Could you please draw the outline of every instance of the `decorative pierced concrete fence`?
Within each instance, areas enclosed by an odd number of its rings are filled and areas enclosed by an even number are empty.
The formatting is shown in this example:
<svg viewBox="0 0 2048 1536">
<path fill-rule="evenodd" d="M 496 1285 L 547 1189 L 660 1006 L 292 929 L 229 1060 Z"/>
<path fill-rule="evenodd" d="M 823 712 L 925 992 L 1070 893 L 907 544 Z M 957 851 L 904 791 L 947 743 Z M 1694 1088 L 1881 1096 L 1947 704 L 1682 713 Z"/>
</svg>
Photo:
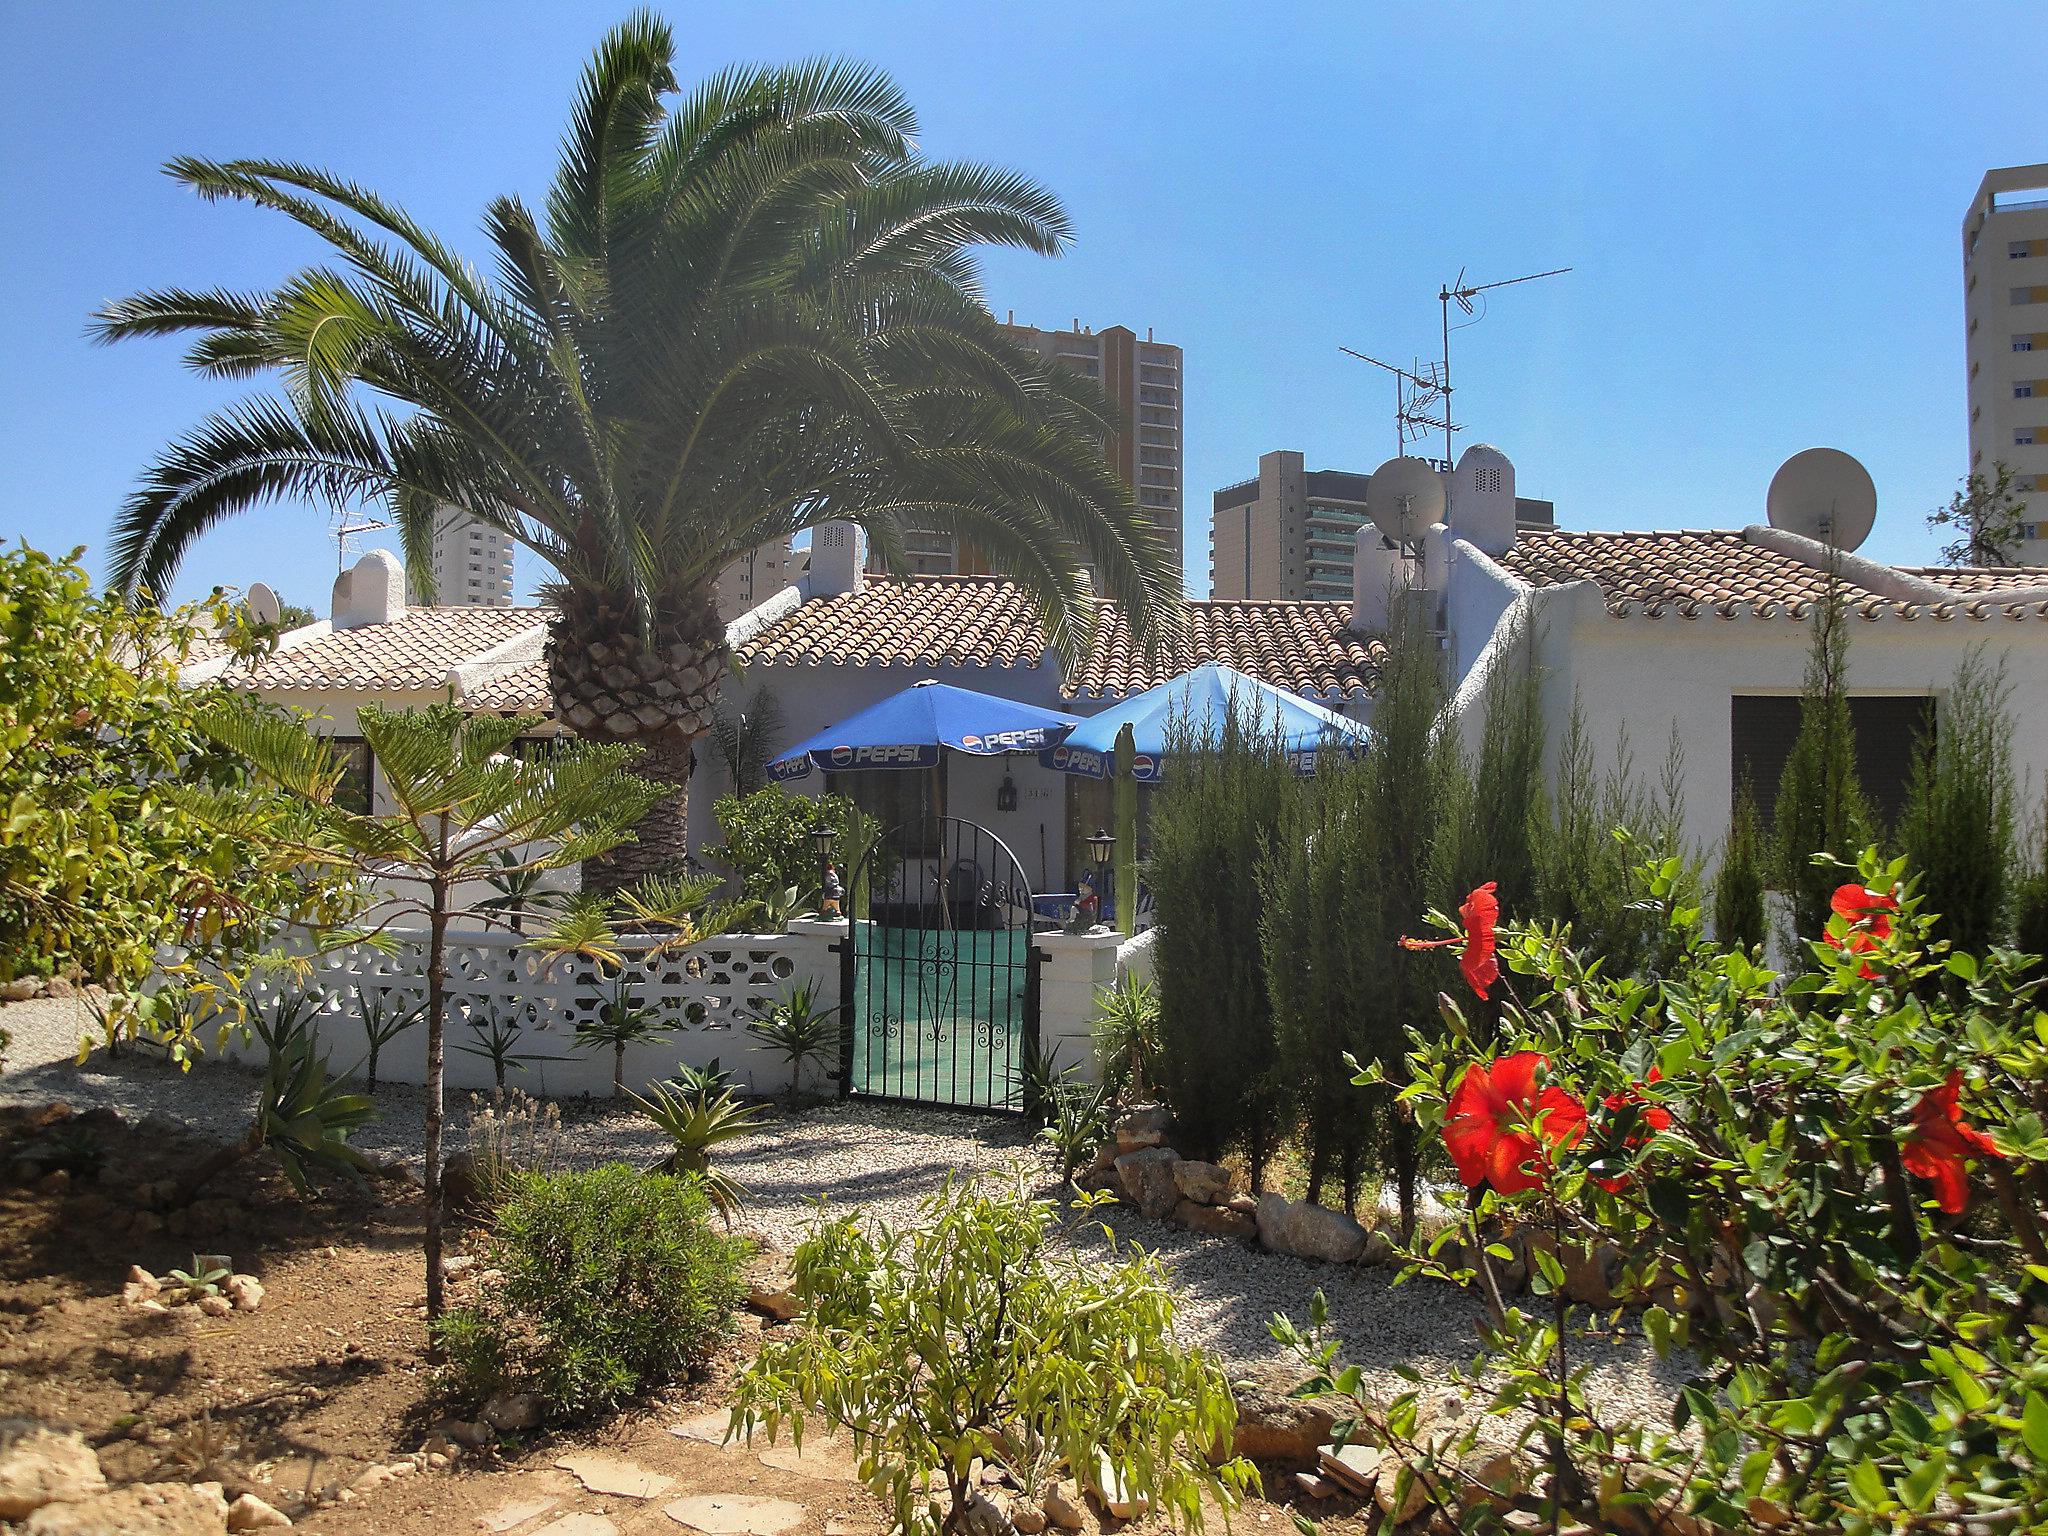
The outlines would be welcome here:
<svg viewBox="0 0 2048 1536">
<path fill-rule="evenodd" d="M 653 941 L 623 941 L 626 965 L 615 971 L 574 956 L 548 961 L 521 936 L 500 931 L 450 932 L 447 942 L 447 1085 L 454 1089 L 490 1088 L 495 1080 L 492 1062 L 472 1051 L 492 1029 L 520 1031 L 513 1054 L 529 1058 L 525 1069 L 508 1073 L 507 1085 L 550 1095 L 609 1092 L 613 1060 L 611 1049 L 577 1049 L 577 1030 L 625 987 L 636 1005 L 654 1010 L 667 1027 L 656 1040 L 627 1047 L 624 1082 L 634 1090 L 673 1074 L 679 1062 L 701 1068 L 716 1062 L 753 1093 L 772 1094 L 788 1088 L 788 1065 L 759 1050 L 745 1027 L 798 984 L 811 982 L 816 1007 L 837 1007 L 840 965 L 828 946 L 843 933 L 843 925 L 800 922 L 781 935 L 729 935 L 687 948 L 663 950 Z M 365 996 L 380 996 L 388 1006 L 404 1008 L 425 1002 L 426 935 L 407 929 L 389 951 L 360 943 L 309 956 L 305 975 L 267 977 L 251 986 L 251 1005 L 266 1012 L 288 993 L 307 993 L 322 998 L 316 1026 L 336 1072 L 353 1072 L 368 1054 L 360 1019 Z M 425 1030 L 416 1027 L 401 1034 L 380 1051 L 379 1080 L 419 1083 L 425 1078 Z M 822 1092 L 828 1085 L 807 1076 L 806 1088 Z"/>
</svg>

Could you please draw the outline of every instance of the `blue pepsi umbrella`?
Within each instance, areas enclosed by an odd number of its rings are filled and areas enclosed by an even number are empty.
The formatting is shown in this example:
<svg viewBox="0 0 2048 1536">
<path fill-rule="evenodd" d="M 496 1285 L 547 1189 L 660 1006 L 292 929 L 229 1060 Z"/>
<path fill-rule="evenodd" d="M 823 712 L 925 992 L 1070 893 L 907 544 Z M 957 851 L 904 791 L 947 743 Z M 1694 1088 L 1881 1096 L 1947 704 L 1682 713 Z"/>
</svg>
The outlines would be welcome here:
<svg viewBox="0 0 2048 1536">
<path fill-rule="evenodd" d="M 1319 750 L 1334 748 L 1358 756 L 1368 749 L 1371 736 L 1364 725 L 1225 665 L 1211 661 L 1083 720 L 1064 741 L 1040 753 L 1042 764 L 1069 773 L 1101 778 L 1109 775 L 1116 738 L 1125 725 L 1132 726 L 1135 755 L 1132 777 L 1139 782 L 1157 782 L 1172 727 L 1182 728 L 1196 739 L 1220 736 L 1226 719 L 1233 719 L 1248 732 L 1271 736 L 1276 730 L 1298 773 L 1312 773 Z"/>
<path fill-rule="evenodd" d="M 1056 745 L 1078 721 L 1076 717 L 1010 699 L 930 681 L 915 684 L 822 731 L 772 760 L 768 770 L 779 782 L 807 777 L 815 765 L 832 771 L 931 768 L 938 764 L 942 749 L 976 755 L 1037 751 Z"/>
</svg>

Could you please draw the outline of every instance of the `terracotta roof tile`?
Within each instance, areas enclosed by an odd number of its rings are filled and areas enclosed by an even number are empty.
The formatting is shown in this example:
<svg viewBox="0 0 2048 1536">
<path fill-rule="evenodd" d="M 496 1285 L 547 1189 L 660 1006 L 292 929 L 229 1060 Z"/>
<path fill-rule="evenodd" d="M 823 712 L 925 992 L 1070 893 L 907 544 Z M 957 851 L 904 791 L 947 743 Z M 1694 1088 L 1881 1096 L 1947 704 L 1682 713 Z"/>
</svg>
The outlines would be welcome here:
<svg viewBox="0 0 2048 1536">
<path fill-rule="evenodd" d="M 1900 567 L 1909 575 L 1964 593 L 1975 594 L 2048 587 L 2048 568 L 2030 567 Z"/>
<path fill-rule="evenodd" d="M 1789 607 L 1811 603 L 1826 592 L 1825 573 L 1787 553 L 1747 541 L 1740 530 L 1682 530 L 1643 532 L 1560 531 L 1522 532 L 1509 552 L 1497 558 L 1502 566 L 1531 585 L 1548 586 L 1587 578 L 1598 583 L 1613 611 L 1702 608 L 1736 610 L 1771 604 Z M 1877 596 L 1849 583 L 1849 598 Z"/>
<path fill-rule="evenodd" d="M 1046 652 L 1043 631 L 1023 590 L 1002 578 L 934 576 L 897 580 L 870 578 L 860 592 L 808 602 L 740 647 L 737 658 L 749 667 L 848 665 L 915 668 L 1036 665 Z M 1098 599 L 1096 633 L 1081 663 L 1062 691 L 1070 695 L 1122 694 L 1152 686 L 1203 661 L 1219 661 L 1296 692 L 1346 696 L 1371 691 L 1383 647 L 1348 630 L 1349 604 L 1291 602 L 1191 602 L 1182 642 L 1154 663 L 1144 659 L 1117 604 Z"/>
<path fill-rule="evenodd" d="M 545 621 L 548 610 L 536 607 L 418 607 L 393 622 L 336 631 L 230 670 L 225 678 L 265 691 L 407 692 L 442 687 L 450 668 Z"/>
</svg>

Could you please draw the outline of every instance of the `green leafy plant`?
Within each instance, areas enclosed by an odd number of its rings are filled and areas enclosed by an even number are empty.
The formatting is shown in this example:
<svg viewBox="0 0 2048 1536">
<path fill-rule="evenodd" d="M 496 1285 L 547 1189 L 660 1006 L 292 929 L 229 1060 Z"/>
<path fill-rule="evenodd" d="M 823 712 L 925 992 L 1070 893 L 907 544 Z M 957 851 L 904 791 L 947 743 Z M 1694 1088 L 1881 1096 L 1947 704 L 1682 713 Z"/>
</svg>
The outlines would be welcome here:
<svg viewBox="0 0 2048 1536">
<path fill-rule="evenodd" d="M 533 1392 L 553 1417 L 580 1417 L 610 1409 L 637 1394 L 679 1379 L 729 1346 L 745 1285 L 741 1272 L 747 1245 L 712 1229 L 708 1200 L 699 1179 L 640 1173 L 621 1163 L 584 1172 L 519 1175 L 496 1217 L 487 1242 L 486 1263 L 504 1278 L 480 1290 L 474 1303 L 448 1311 L 433 1330 L 446 1359 L 444 1388 L 464 1402 L 478 1402 L 501 1392 Z"/>
<path fill-rule="evenodd" d="M 817 1005 L 815 983 L 808 980 L 795 984 L 760 1017 L 749 1022 L 746 1030 L 759 1042 L 759 1048 L 787 1064 L 790 1076 L 789 1104 L 794 1109 L 800 1101 L 804 1069 L 809 1064 L 822 1063 L 834 1069 L 838 1065 L 844 1037 L 840 1008 Z"/>
<path fill-rule="evenodd" d="M 800 1245 L 794 1259 L 795 1325 L 769 1339 L 739 1377 L 734 1396 L 734 1431 L 777 1433 L 786 1422 L 799 1440 L 813 1419 L 849 1432 L 866 1480 L 902 1531 L 924 1535 L 975 1530 L 980 1494 L 970 1481 L 974 1461 L 1004 1467 L 1029 1495 L 1062 1471 L 1199 1530 L 1208 1499 L 1227 1513 L 1257 1477 L 1248 1462 L 1211 1463 L 1212 1449 L 1228 1444 L 1235 1422 L 1235 1401 L 1216 1361 L 1175 1343 L 1173 1298 L 1157 1260 L 1134 1248 L 1107 1263 L 1065 1240 L 1094 1206 L 1092 1196 L 1077 1202 L 1072 1223 L 1019 1187 L 970 1187 L 948 1182 L 900 1229 L 877 1217 L 827 1219 Z"/>
<path fill-rule="evenodd" d="M 672 1028 L 659 1009 L 641 1004 L 631 983 L 622 977 L 615 982 L 609 997 L 601 1003 L 593 1015 L 577 1022 L 574 1040 L 576 1048 L 593 1051 L 610 1050 L 613 1054 L 612 1095 L 624 1094 L 624 1057 L 629 1046 L 658 1040 Z"/>
<path fill-rule="evenodd" d="M 170 1268 L 167 1272 L 167 1278 L 174 1282 L 179 1295 L 178 1300 L 185 1302 L 195 1302 L 203 1298 L 222 1294 L 221 1287 L 232 1275 L 227 1267 L 206 1262 L 208 1257 L 194 1254 L 189 1269 Z"/>
<path fill-rule="evenodd" d="M 1514 1414 L 1535 1457 L 1493 1480 L 1474 1477 L 1477 1428 L 1435 1435 L 1421 1422 L 1421 1389 L 1383 1401 L 1366 1392 L 1334 1342 L 1282 1320 L 1275 1334 L 1299 1348 L 1315 1373 L 1307 1391 L 1332 1397 L 1359 1434 L 1398 1450 L 1403 1472 L 1468 1531 L 1589 1522 L 1599 1528 L 1905 1532 L 2040 1529 L 2048 1510 L 2048 1256 L 2041 1213 L 2048 1208 L 2048 1040 L 2027 958 L 2000 950 L 1974 957 L 1948 946 L 1899 862 L 1866 851 L 1830 894 L 1828 922 L 1803 944 L 1799 972 L 1776 975 L 1745 949 L 1716 946 L 1664 863 L 1644 867 L 1640 890 L 1668 928 L 1667 963 L 1654 977 L 1615 973 L 1550 929 L 1502 925 L 1496 940 L 1509 977 L 1497 1034 L 1478 1035 L 1453 1004 L 1442 1036 L 1417 1036 L 1401 1098 L 1448 1151 L 1472 1195 L 1463 1219 L 1429 1247 L 1409 1251 L 1409 1272 L 1482 1286 L 1494 1305 L 1481 1356 L 1427 1389 L 1472 1394 L 1485 1417 Z M 1642 1330 L 1662 1354 L 1687 1349 L 1695 1362 L 1668 1422 L 1637 1422 L 1591 1395 L 1565 1259 L 1585 1250 L 1619 1256 L 1614 1294 L 1642 1305 Z M 1502 1296 L 1498 1274 L 1520 1251 L 1537 1301 L 1526 1310 Z"/>
<path fill-rule="evenodd" d="M 1026 1120 L 1042 1128 L 1052 1119 L 1060 1094 L 1071 1070 L 1060 1065 L 1057 1045 L 1048 1047 L 1042 1043 L 1035 1031 L 1027 1031 L 1022 1038 L 1017 1060 L 1010 1070 L 1016 1089 L 1017 1101 Z"/>
<path fill-rule="evenodd" d="M 1917 751 L 1898 831 L 1899 848 L 1919 877 L 1922 897 L 1937 918 L 1936 932 L 1959 949 L 1976 955 L 1985 952 L 2005 934 L 2015 849 L 2015 789 L 2012 756 L 2011 690 L 2003 660 L 1993 660 L 1980 645 L 1969 650 L 1940 701 L 1938 722 L 1931 716 Z"/>
<path fill-rule="evenodd" d="M 1767 937 L 1765 850 L 1761 824 L 1746 781 L 1738 787 L 1734 808 L 1713 886 L 1713 929 L 1716 939 L 1723 944 L 1748 948 L 1764 942 Z"/>
<path fill-rule="evenodd" d="M 1156 986 L 1149 980 L 1127 973 L 1110 987 L 1096 990 L 1096 1016 L 1093 1026 L 1094 1048 L 1103 1078 L 1114 1098 L 1135 1100 L 1144 1098 L 1151 1090 L 1161 1045 L 1159 996 Z"/>
<path fill-rule="evenodd" d="M 502 1093 L 506 1088 L 508 1071 L 525 1071 L 533 1062 L 560 1062 L 570 1059 L 562 1056 L 520 1049 L 520 1043 L 525 1036 L 529 1008 L 516 1006 L 509 1008 L 491 1008 L 481 1020 L 472 1019 L 468 1025 L 475 1043 L 457 1046 L 457 1050 L 491 1061 L 495 1089 Z"/>
<path fill-rule="evenodd" d="M 311 1192 L 309 1170 L 320 1169 L 360 1182 L 366 1159 L 346 1140 L 353 1130 L 377 1116 L 374 1101 L 364 1095 L 344 1092 L 329 1079 L 327 1059 L 309 1028 L 280 1034 L 268 1058 L 250 1127 L 239 1140 L 221 1146 L 186 1170 L 175 1195 L 179 1204 L 191 1201 L 205 1184 L 229 1168 L 267 1147 L 295 1188 L 304 1195 Z"/>
<path fill-rule="evenodd" d="M 699 1067 L 680 1061 L 668 1081 L 679 1093 L 694 1097 L 712 1097 L 738 1088 L 734 1074 L 722 1068 L 721 1058 L 713 1058 L 706 1066 Z"/>
<path fill-rule="evenodd" d="M 1813 606 L 1811 647 L 1801 695 L 1799 730 L 1780 776 L 1775 808 L 1776 836 L 1774 885 L 1790 894 L 1794 933 L 1818 933 L 1828 920 L 1829 895 L 1871 833 L 1871 814 L 1856 771 L 1853 724 L 1848 703 L 1849 619 L 1836 564 L 1830 563 L 1824 595 Z"/>
<path fill-rule="evenodd" d="M 834 832 L 836 855 L 843 869 L 851 869 L 882 830 L 850 800 L 838 795 L 801 796 L 773 785 L 749 793 L 721 797 L 713 806 L 722 841 L 707 852 L 735 874 L 746 897 L 766 902 L 794 889 L 797 910 L 816 910 L 820 899 L 820 869 L 813 835 L 822 828 Z M 848 908 L 858 916 L 858 905 Z M 851 901 L 860 893 L 848 892 Z"/>
<path fill-rule="evenodd" d="M 368 1091 L 374 1093 L 377 1087 L 381 1052 L 399 1036 L 422 1023 L 425 1012 L 424 1004 L 409 1000 L 391 988 L 364 988 L 359 991 L 359 1016 L 367 1041 L 366 1078 Z"/>
<path fill-rule="evenodd" d="M 730 1087 L 713 1092 L 705 1086 L 684 1087 L 672 1082 L 651 1084 L 648 1095 L 626 1094 L 672 1143 L 672 1151 L 655 1166 L 658 1173 L 693 1175 L 700 1180 L 705 1193 L 727 1222 L 748 1195 L 744 1185 L 711 1167 L 710 1154 L 715 1147 L 760 1129 L 760 1111 L 739 1101 Z"/>
<path fill-rule="evenodd" d="M 1110 1113 L 1114 1098 L 1108 1082 L 1086 1083 L 1073 1076 L 1071 1068 L 1051 1092 L 1049 1117 L 1036 1138 L 1060 1160 L 1062 1180 L 1071 1185 L 1079 1168 L 1104 1142 L 1110 1131 Z"/>
<path fill-rule="evenodd" d="M 559 910 L 568 894 L 549 886 L 550 872 L 525 866 L 515 853 L 500 849 L 495 857 L 493 870 L 485 877 L 494 894 L 477 903 L 477 913 L 488 923 L 501 924 L 515 933 L 524 933 L 529 915 L 544 916 Z"/>
</svg>

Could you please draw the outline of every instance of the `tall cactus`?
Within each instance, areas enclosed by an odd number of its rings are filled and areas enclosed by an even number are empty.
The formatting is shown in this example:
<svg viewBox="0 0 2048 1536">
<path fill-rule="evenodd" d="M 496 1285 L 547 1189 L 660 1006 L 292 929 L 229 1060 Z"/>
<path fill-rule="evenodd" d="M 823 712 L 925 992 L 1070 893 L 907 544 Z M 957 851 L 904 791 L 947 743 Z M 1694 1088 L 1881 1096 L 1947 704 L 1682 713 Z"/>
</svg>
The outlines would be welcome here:
<svg viewBox="0 0 2048 1536">
<path fill-rule="evenodd" d="M 1118 929 L 1127 936 L 1133 934 L 1138 896 L 1137 855 L 1137 788 L 1134 776 L 1135 744 L 1133 727 L 1126 723 L 1119 732 L 1114 746 L 1112 787 L 1115 834 L 1115 904 Z"/>
</svg>

